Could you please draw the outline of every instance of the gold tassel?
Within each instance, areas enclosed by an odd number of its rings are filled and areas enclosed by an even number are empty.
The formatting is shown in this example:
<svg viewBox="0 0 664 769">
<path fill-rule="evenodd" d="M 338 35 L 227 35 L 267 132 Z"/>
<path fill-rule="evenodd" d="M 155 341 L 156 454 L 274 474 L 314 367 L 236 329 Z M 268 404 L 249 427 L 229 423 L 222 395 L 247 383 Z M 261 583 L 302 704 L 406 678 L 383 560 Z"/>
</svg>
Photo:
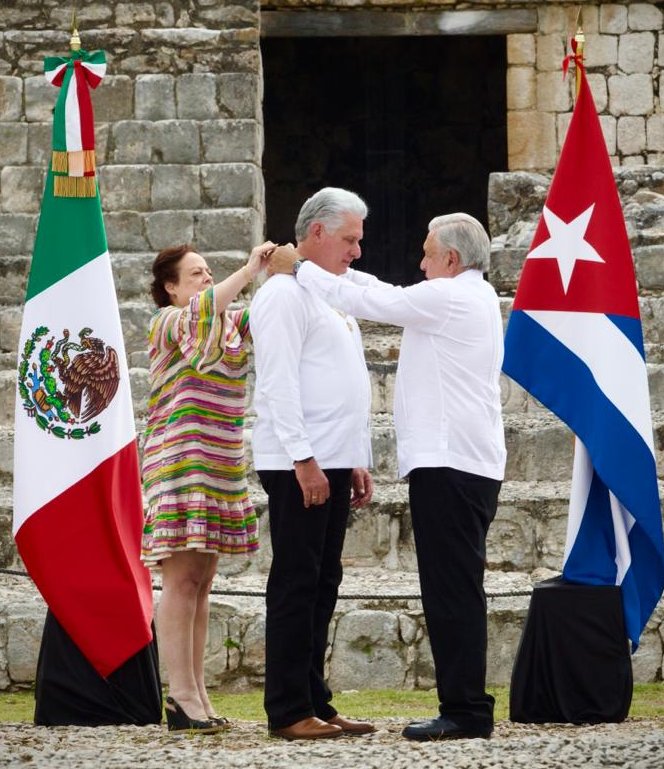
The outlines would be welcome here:
<svg viewBox="0 0 664 769">
<path fill-rule="evenodd" d="M 77 177 L 61 176 L 56 175 L 54 178 L 54 195 L 58 197 L 96 197 L 96 177 Z"/>
<path fill-rule="evenodd" d="M 65 151 L 52 151 L 52 170 L 56 173 L 68 173 L 68 153 Z"/>
<path fill-rule="evenodd" d="M 96 168 L 95 150 L 84 150 L 84 172 L 87 174 L 91 172 L 95 172 Z"/>
<path fill-rule="evenodd" d="M 69 153 L 65 151 L 52 151 L 52 161 L 51 165 L 53 172 L 67 174 L 69 171 Z M 96 157 L 95 150 L 83 150 L 82 153 L 84 173 L 88 174 L 96 172 Z"/>
</svg>

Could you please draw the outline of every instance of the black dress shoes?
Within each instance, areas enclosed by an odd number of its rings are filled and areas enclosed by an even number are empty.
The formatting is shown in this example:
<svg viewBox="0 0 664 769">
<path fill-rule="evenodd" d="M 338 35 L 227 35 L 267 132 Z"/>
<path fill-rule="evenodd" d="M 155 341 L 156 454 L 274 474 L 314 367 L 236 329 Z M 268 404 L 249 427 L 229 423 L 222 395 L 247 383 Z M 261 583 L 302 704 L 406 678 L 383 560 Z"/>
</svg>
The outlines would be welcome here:
<svg viewBox="0 0 664 769">
<path fill-rule="evenodd" d="M 446 717 L 440 716 L 431 720 L 413 723 L 406 727 L 402 732 L 402 736 L 408 739 L 420 741 L 434 741 L 450 739 L 477 738 L 490 738 L 492 731 L 492 727 L 488 726 L 463 727 Z"/>
</svg>

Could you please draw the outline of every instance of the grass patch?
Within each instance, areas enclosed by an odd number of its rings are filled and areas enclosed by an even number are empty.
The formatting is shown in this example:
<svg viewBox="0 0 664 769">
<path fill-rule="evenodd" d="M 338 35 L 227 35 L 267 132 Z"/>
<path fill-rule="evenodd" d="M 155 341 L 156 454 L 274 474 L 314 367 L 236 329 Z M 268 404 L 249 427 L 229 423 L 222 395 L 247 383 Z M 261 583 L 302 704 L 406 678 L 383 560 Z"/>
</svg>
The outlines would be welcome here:
<svg viewBox="0 0 664 769">
<path fill-rule="evenodd" d="M 419 717 L 433 717 L 438 709 L 435 691 L 366 690 L 336 693 L 334 697 L 334 706 L 346 716 L 370 719 L 374 718 L 395 717 L 407 720 Z M 211 692 L 211 699 L 217 711 L 234 720 L 265 721 L 262 689 L 250 692 L 237 694 L 227 694 L 220 692 Z M 664 718 L 664 683 L 649 684 L 635 684 L 629 717 L 651 719 Z M 0 692 L 0 722 L 32 722 L 34 713 L 34 691 L 18 691 L 14 692 Z M 507 720 L 509 710 L 509 691 L 507 687 L 492 687 L 488 690 L 496 697 L 495 717 L 497 721 Z"/>
</svg>

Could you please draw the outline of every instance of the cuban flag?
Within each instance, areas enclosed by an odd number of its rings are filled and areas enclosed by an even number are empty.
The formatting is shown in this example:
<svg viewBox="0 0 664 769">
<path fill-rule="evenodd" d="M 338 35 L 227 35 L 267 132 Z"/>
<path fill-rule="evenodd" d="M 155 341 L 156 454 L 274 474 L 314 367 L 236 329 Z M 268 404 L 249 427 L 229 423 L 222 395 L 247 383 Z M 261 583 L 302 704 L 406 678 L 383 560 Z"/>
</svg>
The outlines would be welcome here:
<svg viewBox="0 0 664 769">
<path fill-rule="evenodd" d="M 635 651 L 641 634 L 664 590 L 664 547 L 645 356 L 633 262 L 619 198 L 594 102 L 581 65 L 578 99 L 544 208 L 522 271 L 506 333 L 503 370 L 567 424 L 576 437 L 563 579 L 575 584 L 621 586 L 627 634 Z"/>
</svg>

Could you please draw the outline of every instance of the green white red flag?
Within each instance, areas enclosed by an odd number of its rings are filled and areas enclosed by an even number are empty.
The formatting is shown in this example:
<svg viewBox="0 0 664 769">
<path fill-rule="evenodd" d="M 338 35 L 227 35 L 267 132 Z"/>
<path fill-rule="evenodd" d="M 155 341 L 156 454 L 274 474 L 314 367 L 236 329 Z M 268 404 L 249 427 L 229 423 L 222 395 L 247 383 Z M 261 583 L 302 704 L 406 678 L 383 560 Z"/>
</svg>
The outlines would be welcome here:
<svg viewBox="0 0 664 769">
<path fill-rule="evenodd" d="M 44 62 L 48 80 L 61 89 L 54 116 L 52 161 L 47 177 L 28 284 L 19 348 L 14 461 L 14 534 L 22 560 L 56 619 L 102 677 L 110 674 L 152 640 L 152 594 L 149 574 L 140 561 L 140 543 L 143 515 L 137 447 L 127 363 L 95 172 L 93 115 L 88 87 L 99 84 L 106 68 L 103 52 L 89 54 L 81 50 L 64 59 L 49 58 Z"/>
</svg>

